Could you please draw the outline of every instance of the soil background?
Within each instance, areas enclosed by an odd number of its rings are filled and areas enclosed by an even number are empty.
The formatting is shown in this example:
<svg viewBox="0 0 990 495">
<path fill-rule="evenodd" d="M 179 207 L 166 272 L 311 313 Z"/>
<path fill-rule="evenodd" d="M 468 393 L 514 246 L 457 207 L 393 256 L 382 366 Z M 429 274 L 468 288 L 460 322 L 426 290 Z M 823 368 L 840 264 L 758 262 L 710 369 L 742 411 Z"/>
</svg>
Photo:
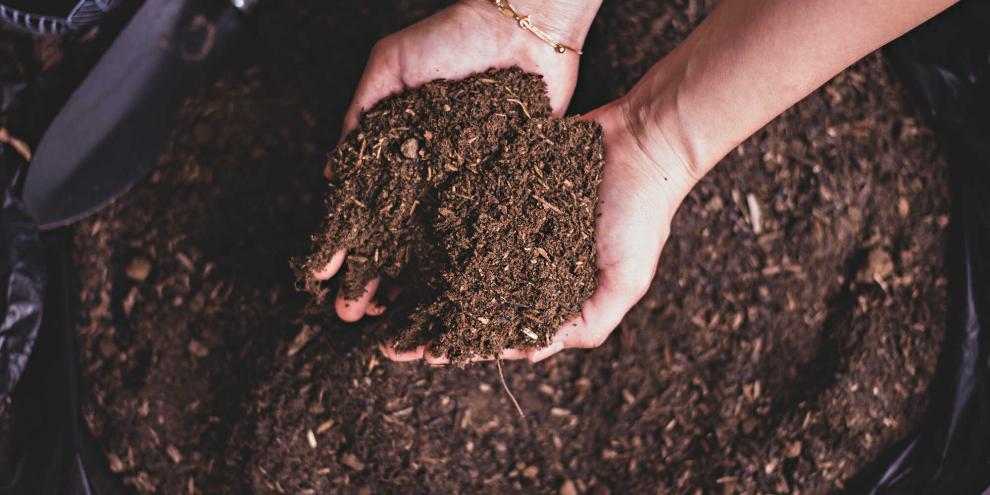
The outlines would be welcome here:
<svg viewBox="0 0 990 495">
<path fill-rule="evenodd" d="M 528 417 L 521 419 L 500 387 L 494 364 L 439 368 L 383 361 L 372 344 L 377 320 L 347 325 L 307 308 L 308 295 L 294 292 L 289 258 L 304 254 L 323 213 L 325 151 L 337 142 L 340 122 L 373 41 L 436 10 L 438 1 L 331 2 L 302 0 L 262 4 L 256 18 L 258 35 L 220 79 L 186 102 L 159 170 L 132 192 L 76 229 L 85 417 L 124 483 L 141 493 L 332 493 L 444 492 L 631 493 L 829 493 L 911 428 L 925 408 L 925 391 L 943 334 L 946 293 L 941 263 L 948 210 L 944 168 L 930 131 L 916 119 L 879 53 L 870 55 L 740 145 L 694 190 L 677 214 L 653 287 L 602 347 L 588 352 L 570 351 L 541 364 L 505 363 L 505 377 Z M 618 96 L 690 31 L 714 1 L 606 1 L 590 34 L 571 112 L 585 112 Z M 761 210 L 760 232 L 754 231 L 753 208 Z"/>
</svg>

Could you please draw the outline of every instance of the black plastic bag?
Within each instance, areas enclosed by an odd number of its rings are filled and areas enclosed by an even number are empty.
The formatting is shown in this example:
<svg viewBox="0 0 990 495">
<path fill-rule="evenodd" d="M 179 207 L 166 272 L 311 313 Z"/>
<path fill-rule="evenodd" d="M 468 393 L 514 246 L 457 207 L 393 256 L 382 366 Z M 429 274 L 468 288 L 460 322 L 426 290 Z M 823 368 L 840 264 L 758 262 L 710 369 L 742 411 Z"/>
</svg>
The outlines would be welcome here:
<svg viewBox="0 0 990 495">
<path fill-rule="evenodd" d="M 0 310 L 4 314 L 0 329 L 0 400 L 4 399 L 14 388 L 25 369 L 39 330 L 42 315 L 45 274 L 44 256 L 38 230 L 19 199 L 15 197 L 7 183 L 8 174 L 4 166 L 4 154 L 8 150 L 0 150 L 0 178 L 3 190 L 3 204 L 0 213 L 0 300 Z"/>
<path fill-rule="evenodd" d="M 892 494 L 978 494 L 990 491 L 990 35 L 990 1 L 968 1 L 959 4 L 890 45 L 885 51 L 895 70 L 914 95 L 937 133 L 940 148 L 947 158 L 950 170 L 951 212 L 950 237 L 946 256 L 950 288 L 949 315 L 947 331 L 936 374 L 930 386 L 930 405 L 922 424 L 913 434 L 850 484 L 851 493 Z"/>
<path fill-rule="evenodd" d="M 119 479 L 110 472 L 105 455 L 91 436 L 82 419 L 79 397 L 78 350 L 71 308 L 73 272 L 68 254 L 72 242 L 68 231 L 57 231 L 39 235 L 37 228 L 17 197 L 16 185 L 22 182 L 26 162 L 12 150 L 0 147 L 0 184 L 5 199 L 0 214 L 0 264 L 3 268 L 0 290 L 0 309 L 7 313 L 0 329 L 0 399 L 9 394 L 12 400 L 1 419 L 8 424 L 6 438 L 1 439 L 0 495 L 109 495 L 125 493 Z M 42 104 L 46 80 L 34 79 L 35 87 L 4 81 L 2 108 L 17 115 L 18 128 L 30 133 L 52 110 Z"/>
<path fill-rule="evenodd" d="M 87 429 L 82 418 L 79 396 L 80 392 L 77 337 L 71 309 L 73 286 L 72 268 L 67 249 L 72 242 L 68 231 L 47 232 L 43 238 L 50 276 L 45 298 L 46 306 L 36 346 L 20 384 L 13 394 L 7 472 L 0 471 L 0 495 L 110 495 L 125 493 L 119 479 L 110 472 L 106 457 Z"/>
</svg>

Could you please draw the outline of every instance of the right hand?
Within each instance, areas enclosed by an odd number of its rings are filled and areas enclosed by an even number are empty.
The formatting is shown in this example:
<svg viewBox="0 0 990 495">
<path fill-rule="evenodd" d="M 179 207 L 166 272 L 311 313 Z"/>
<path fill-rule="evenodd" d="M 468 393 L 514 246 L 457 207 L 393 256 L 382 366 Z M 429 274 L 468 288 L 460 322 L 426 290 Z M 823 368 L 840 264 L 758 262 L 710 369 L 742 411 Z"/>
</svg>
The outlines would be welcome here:
<svg viewBox="0 0 990 495">
<path fill-rule="evenodd" d="M 498 357 L 505 360 L 527 359 L 535 363 L 566 349 L 594 348 L 602 344 L 630 309 L 637 303 L 650 287 L 677 208 L 700 178 L 699 171 L 686 159 L 686 155 L 670 134 L 637 118 L 637 111 L 642 109 L 627 96 L 592 111 L 583 118 L 600 123 L 604 134 L 605 162 L 602 179 L 598 189 L 599 199 L 595 229 L 598 269 L 596 290 L 583 305 L 581 312 L 559 329 L 550 345 L 539 349 L 505 349 Z M 401 352 L 386 344 L 382 352 L 391 359 L 401 361 L 423 359 L 432 364 L 441 364 L 449 362 L 444 356 L 430 355 L 427 345 Z M 476 360 L 492 359 L 492 356 L 480 356 Z"/>
</svg>

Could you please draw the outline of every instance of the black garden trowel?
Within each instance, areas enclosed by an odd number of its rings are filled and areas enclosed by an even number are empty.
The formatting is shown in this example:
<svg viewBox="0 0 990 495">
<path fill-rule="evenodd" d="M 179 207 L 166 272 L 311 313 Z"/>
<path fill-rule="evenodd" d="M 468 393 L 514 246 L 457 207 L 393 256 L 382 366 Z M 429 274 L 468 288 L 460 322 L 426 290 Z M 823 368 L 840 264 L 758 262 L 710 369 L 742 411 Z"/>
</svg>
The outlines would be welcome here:
<svg viewBox="0 0 990 495">
<path fill-rule="evenodd" d="M 175 111 L 187 95 L 204 81 L 204 75 L 220 64 L 243 30 L 244 15 L 258 0 L 146 0 L 68 101 L 44 134 L 28 169 L 23 191 L 23 200 L 40 227 L 47 230 L 70 224 L 91 214 L 125 192 L 153 169 L 168 137 Z"/>
</svg>

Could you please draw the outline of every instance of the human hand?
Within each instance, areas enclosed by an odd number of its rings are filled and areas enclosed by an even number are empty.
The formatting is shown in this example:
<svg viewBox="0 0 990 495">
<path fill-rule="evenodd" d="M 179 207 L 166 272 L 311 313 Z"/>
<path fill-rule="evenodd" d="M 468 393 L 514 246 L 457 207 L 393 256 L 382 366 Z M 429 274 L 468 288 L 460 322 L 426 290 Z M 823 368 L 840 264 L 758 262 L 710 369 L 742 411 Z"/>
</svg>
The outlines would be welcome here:
<svg viewBox="0 0 990 495">
<path fill-rule="evenodd" d="M 668 236 L 673 215 L 698 178 L 696 170 L 686 159 L 681 150 L 672 146 L 676 141 L 662 135 L 660 128 L 639 119 L 630 99 L 626 97 L 604 106 L 584 117 L 601 123 L 604 133 L 606 162 L 599 190 L 599 215 L 595 226 L 598 272 L 598 287 L 584 304 L 581 313 L 561 327 L 551 345 L 541 349 L 507 349 L 498 357 L 502 359 L 527 359 L 537 362 L 567 348 L 592 348 L 601 345 L 632 306 L 638 302 L 649 288 L 657 268 L 659 256 Z M 447 363 L 446 357 L 429 355 L 425 346 L 411 351 L 399 352 L 387 346 L 382 350 L 390 359 L 402 361 L 423 359 L 432 364 Z"/>
<path fill-rule="evenodd" d="M 555 114 L 562 116 L 570 100 L 576 82 L 579 56 L 569 51 L 561 54 L 504 16 L 487 0 L 463 0 L 422 21 L 380 40 L 373 49 L 352 103 L 344 118 L 343 130 L 345 135 L 357 127 L 360 114 L 388 95 L 440 78 L 457 79 L 492 68 L 518 67 L 543 76 Z M 535 22 L 554 39 L 568 46 L 581 47 L 601 0 L 514 0 L 513 5 L 522 13 L 532 15 Z M 352 322 L 365 316 L 382 314 L 384 307 L 372 303 L 381 280 L 377 278 L 369 282 L 364 293 L 355 301 L 346 301 L 340 291 L 337 296 L 334 309 L 342 320 Z M 328 280 L 336 274 L 346 261 L 346 250 L 336 253 L 324 268 L 313 273 L 316 280 Z M 325 173 L 330 179 L 334 171 L 326 169 Z"/>
<path fill-rule="evenodd" d="M 687 160 L 684 153 L 673 146 L 674 140 L 664 137 L 659 129 L 650 126 L 635 117 L 636 109 L 632 107 L 628 98 L 623 98 L 587 114 L 585 118 L 596 121 L 603 126 L 606 162 L 599 190 L 598 216 L 595 228 L 598 270 L 598 285 L 591 297 L 584 303 L 581 313 L 559 330 L 550 346 L 541 349 L 505 350 L 504 359 L 526 359 L 537 362 L 568 348 L 594 348 L 602 344 L 626 314 L 647 293 L 656 272 L 660 255 L 668 237 L 674 213 L 699 178 L 695 168 Z"/>
</svg>

